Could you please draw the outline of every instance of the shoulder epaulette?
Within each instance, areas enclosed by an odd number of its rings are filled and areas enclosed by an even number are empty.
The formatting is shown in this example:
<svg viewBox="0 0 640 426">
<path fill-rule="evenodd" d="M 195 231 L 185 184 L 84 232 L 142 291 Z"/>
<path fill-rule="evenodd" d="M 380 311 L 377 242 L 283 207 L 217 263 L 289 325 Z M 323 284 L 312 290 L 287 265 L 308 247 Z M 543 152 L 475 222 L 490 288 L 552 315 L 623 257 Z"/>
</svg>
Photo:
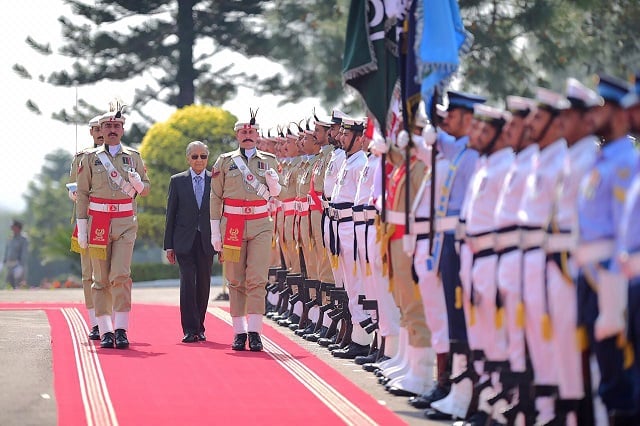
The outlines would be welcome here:
<svg viewBox="0 0 640 426">
<path fill-rule="evenodd" d="M 264 151 L 259 151 L 261 155 L 265 156 L 266 157 L 270 157 L 274 159 L 276 159 L 276 156 L 274 154 Z"/>
</svg>

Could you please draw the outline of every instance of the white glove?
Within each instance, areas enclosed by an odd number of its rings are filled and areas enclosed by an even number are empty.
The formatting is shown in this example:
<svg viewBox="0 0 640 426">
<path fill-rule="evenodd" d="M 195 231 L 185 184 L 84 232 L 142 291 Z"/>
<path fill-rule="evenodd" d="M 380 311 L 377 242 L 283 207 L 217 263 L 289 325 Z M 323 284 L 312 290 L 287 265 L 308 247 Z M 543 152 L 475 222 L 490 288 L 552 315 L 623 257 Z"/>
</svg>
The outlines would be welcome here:
<svg viewBox="0 0 640 426">
<path fill-rule="evenodd" d="M 278 196 L 281 190 L 281 186 L 279 183 L 279 177 L 276 171 L 272 169 L 270 169 L 265 172 L 265 179 L 271 196 Z"/>
<path fill-rule="evenodd" d="M 374 133 L 373 138 L 368 146 L 369 151 L 376 156 L 379 156 L 388 152 L 388 146 L 384 138 L 380 135 L 378 133 Z"/>
<path fill-rule="evenodd" d="M 405 130 L 401 130 L 403 131 L 400 131 L 396 139 L 396 146 L 400 149 L 405 149 L 409 142 L 409 135 L 407 131 Z"/>
<path fill-rule="evenodd" d="M 428 124 L 428 125 L 424 127 L 422 134 L 423 138 L 424 138 L 424 142 L 427 146 L 431 146 L 434 145 L 437 139 L 437 132 L 435 128 L 430 124 Z"/>
<path fill-rule="evenodd" d="M 88 219 L 77 219 L 78 237 L 78 243 L 81 249 L 85 249 L 88 248 Z"/>
<path fill-rule="evenodd" d="M 68 195 L 70 199 L 74 202 L 76 202 L 77 198 L 77 183 L 73 182 L 74 183 L 67 183 L 66 186 L 68 190 Z"/>
<path fill-rule="evenodd" d="M 417 159 L 421 161 L 425 164 L 429 166 L 431 165 L 432 155 L 432 146 L 426 146 L 423 140 L 421 143 L 417 143 L 415 147 L 415 154 Z"/>
<path fill-rule="evenodd" d="M 128 172 L 129 178 L 129 182 L 133 187 L 139 195 L 144 189 L 144 184 L 141 180 L 141 178 L 139 174 L 135 171 L 130 171 Z"/>
<path fill-rule="evenodd" d="M 220 228 L 220 220 L 216 220 L 210 220 L 211 234 L 211 243 L 215 251 L 220 252 L 222 251 L 222 242 Z"/>
<path fill-rule="evenodd" d="M 598 305 L 599 313 L 594 326 L 594 337 L 598 341 L 615 336 L 619 333 L 624 331 L 626 326 L 625 313 L 627 309 L 628 301 L 628 280 L 622 275 L 617 273 L 613 273 L 608 270 L 603 270 L 598 272 L 599 278 Z"/>
</svg>

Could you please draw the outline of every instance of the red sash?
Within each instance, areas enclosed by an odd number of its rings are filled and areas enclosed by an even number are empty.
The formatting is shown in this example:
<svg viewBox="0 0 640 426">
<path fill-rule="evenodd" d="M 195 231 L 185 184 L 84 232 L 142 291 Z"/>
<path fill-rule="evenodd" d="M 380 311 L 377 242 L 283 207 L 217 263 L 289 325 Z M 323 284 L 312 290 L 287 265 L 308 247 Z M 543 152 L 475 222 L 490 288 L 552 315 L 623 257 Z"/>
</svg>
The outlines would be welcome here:
<svg viewBox="0 0 640 426">
<path fill-rule="evenodd" d="M 223 204 L 234 207 L 247 207 L 247 213 L 243 214 L 231 214 L 226 211 L 223 215 L 227 220 L 225 230 L 225 234 L 223 242 L 223 260 L 235 263 L 240 262 L 240 255 L 244 233 L 245 221 L 250 220 L 265 218 L 269 216 L 268 210 L 263 213 L 251 214 L 251 207 L 265 206 L 267 204 L 266 200 L 251 200 L 225 199 Z"/>
<path fill-rule="evenodd" d="M 107 212 L 92 210 L 90 207 L 89 214 L 91 217 L 91 226 L 89 232 L 89 251 L 90 257 L 102 260 L 106 260 L 107 246 L 109 240 L 110 222 L 112 218 L 120 218 L 133 216 L 133 210 L 123 211 L 107 211 Z M 132 203 L 132 199 L 125 199 L 115 200 L 90 197 L 90 202 L 102 204 L 115 205 Z"/>
</svg>

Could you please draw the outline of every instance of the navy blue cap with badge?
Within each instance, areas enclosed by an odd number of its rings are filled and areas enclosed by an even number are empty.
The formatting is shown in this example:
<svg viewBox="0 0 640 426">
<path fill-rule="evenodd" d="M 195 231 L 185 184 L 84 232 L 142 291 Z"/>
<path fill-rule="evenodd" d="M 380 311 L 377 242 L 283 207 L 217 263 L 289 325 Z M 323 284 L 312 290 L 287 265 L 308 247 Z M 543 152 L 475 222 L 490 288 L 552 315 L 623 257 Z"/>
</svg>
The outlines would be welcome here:
<svg viewBox="0 0 640 426">
<path fill-rule="evenodd" d="M 630 90 L 629 84 L 623 80 L 606 74 L 598 74 L 599 79 L 597 87 L 598 92 L 605 102 L 613 103 L 622 107 L 622 102 L 626 95 L 629 94 Z"/>
<path fill-rule="evenodd" d="M 450 111 L 456 108 L 460 108 L 465 109 L 471 112 L 474 110 L 474 105 L 479 103 L 482 104 L 486 102 L 486 98 L 479 95 L 456 91 L 448 91 L 447 95 L 449 102 L 447 110 Z"/>
</svg>

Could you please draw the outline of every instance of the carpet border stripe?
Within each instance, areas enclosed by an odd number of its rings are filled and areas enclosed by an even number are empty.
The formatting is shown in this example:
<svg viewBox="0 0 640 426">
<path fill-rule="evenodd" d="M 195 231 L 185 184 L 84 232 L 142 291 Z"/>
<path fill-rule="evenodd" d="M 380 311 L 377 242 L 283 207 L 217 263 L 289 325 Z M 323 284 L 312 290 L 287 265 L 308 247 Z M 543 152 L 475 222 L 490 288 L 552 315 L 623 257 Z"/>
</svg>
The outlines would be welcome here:
<svg viewBox="0 0 640 426">
<path fill-rule="evenodd" d="M 262 335 L 263 344 L 265 348 L 265 352 L 273 358 L 286 370 L 304 386 L 324 403 L 329 408 L 348 425 L 378 425 L 375 421 L 351 402 L 343 395 L 328 383 L 317 376 L 314 372 L 284 349 L 264 335 Z M 232 324 L 231 317 L 229 313 L 224 310 L 217 307 L 209 307 L 208 312 L 230 325 Z"/>
<path fill-rule="evenodd" d="M 92 340 L 87 340 L 88 329 L 83 317 L 77 308 L 60 308 L 68 324 L 71 336 L 80 386 L 80 391 L 88 426 L 105 425 L 117 426 L 118 422 L 95 346 Z M 83 340 L 89 342 L 86 346 L 82 344 Z"/>
</svg>

